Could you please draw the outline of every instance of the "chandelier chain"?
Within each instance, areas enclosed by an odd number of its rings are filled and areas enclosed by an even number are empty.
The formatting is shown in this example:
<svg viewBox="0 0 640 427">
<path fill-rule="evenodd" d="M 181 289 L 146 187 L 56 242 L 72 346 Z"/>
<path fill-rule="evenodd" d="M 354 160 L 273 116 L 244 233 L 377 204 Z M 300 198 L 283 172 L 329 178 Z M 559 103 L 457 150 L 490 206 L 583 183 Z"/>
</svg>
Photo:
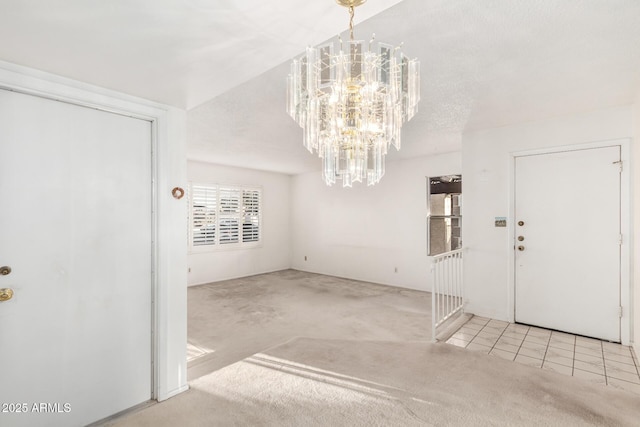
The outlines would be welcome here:
<svg viewBox="0 0 640 427">
<path fill-rule="evenodd" d="M 355 10 L 354 6 L 350 6 L 349 8 L 350 20 L 349 24 L 350 34 L 350 40 L 353 41 L 354 39 L 354 23 L 353 25 Z"/>
</svg>

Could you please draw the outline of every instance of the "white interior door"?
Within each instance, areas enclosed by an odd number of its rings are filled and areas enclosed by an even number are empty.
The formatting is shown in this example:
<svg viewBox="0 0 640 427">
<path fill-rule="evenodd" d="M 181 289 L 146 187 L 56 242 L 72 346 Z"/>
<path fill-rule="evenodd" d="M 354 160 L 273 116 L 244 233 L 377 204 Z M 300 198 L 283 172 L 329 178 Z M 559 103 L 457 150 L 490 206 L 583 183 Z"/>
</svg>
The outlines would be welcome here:
<svg viewBox="0 0 640 427">
<path fill-rule="evenodd" d="M 82 426 L 151 399 L 152 202 L 151 197 L 151 122 L 0 89 L 0 266 L 10 266 L 13 272 L 0 278 L 0 288 L 13 288 L 13 299 L 0 303 L 0 405 L 0 426 Z"/>
<path fill-rule="evenodd" d="M 515 161 L 515 247 L 515 320 L 519 322 L 612 341 L 620 341 L 620 164 L 620 146 L 517 157 Z"/>
</svg>

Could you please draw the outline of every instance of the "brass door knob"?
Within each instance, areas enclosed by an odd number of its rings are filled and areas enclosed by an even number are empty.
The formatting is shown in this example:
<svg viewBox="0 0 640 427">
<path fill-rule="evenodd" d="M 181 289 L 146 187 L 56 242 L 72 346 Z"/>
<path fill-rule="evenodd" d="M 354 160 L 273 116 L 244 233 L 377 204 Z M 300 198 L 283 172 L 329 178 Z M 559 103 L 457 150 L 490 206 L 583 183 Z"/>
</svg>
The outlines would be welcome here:
<svg viewBox="0 0 640 427">
<path fill-rule="evenodd" d="M 525 239 L 524 236 L 518 236 L 518 241 L 523 241 Z"/>
<path fill-rule="evenodd" d="M 8 288 L 3 288 L 1 289 L 0 290 L 0 302 L 2 302 L 10 300 L 13 296 L 14 293 L 12 289 Z"/>
<path fill-rule="evenodd" d="M 3 266 L 1 267 L 0 268 L 0 275 L 5 276 L 10 274 L 12 270 L 9 266 Z"/>
<path fill-rule="evenodd" d="M 523 246 L 518 246 L 518 250 L 520 251 L 524 251 L 525 249 L 525 247 Z"/>
<path fill-rule="evenodd" d="M 518 225 L 521 226 L 525 225 L 524 224 L 524 221 L 518 221 Z"/>
</svg>

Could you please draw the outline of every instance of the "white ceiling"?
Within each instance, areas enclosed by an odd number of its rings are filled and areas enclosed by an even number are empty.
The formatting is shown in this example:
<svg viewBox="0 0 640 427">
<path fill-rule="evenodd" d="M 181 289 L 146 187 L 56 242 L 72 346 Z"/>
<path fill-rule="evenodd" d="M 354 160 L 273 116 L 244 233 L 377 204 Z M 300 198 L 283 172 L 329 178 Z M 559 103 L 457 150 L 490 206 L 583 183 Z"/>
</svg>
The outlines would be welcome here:
<svg viewBox="0 0 640 427">
<path fill-rule="evenodd" d="M 334 0 L 25 0 L 0 0 L 0 58 L 6 60 L 174 106 L 189 109 L 215 97 L 300 53 L 306 46 L 331 37 L 345 28 L 346 9 L 335 4 Z M 372 0 L 367 8 L 357 11 L 361 19 L 367 18 L 395 4 L 401 0 Z"/>
<path fill-rule="evenodd" d="M 319 169 L 319 160 L 301 148 L 302 130 L 285 114 L 284 95 L 289 60 L 303 51 L 305 46 L 319 44 L 348 27 L 348 13 L 333 0 L 108 0 L 0 0 L 0 59 L 32 67 L 189 110 L 188 155 L 190 159 L 294 174 Z M 640 85 L 640 0 L 370 0 L 356 10 L 356 36 L 367 40 L 373 32 L 378 40 L 403 45 L 404 52 L 421 60 L 422 98 L 418 115 L 403 128 L 403 149 L 389 154 L 388 160 L 457 150 L 462 132 L 631 103 Z"/>
</svg>

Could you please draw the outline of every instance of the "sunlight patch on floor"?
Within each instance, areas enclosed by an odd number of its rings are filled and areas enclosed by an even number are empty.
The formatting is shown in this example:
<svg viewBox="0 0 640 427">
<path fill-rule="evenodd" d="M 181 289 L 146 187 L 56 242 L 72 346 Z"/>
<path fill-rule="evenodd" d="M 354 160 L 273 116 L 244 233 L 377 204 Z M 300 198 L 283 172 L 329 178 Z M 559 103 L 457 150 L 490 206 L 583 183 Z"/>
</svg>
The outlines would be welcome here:
<svg viewBox="0 0 640 427">
<path fill-rule="evenodd" d="M 333 386 L 365 394 L 374 397 L 380 397 L 390 399 L 395 399 L 394 395 L 405 395 L 407 391 L 399 388 L 366 380 L 359 378 L 334 372 L 284 359 L 283 359 L 260 353 L 247 358 L 243 362 L 266 368 L 273 369 L 287 375 L 292 375 L 305 380 L 309 380 L 326 384 L 328 386 Z"/>
<path fill-rule="evenodd" d="M 187 362 L 195 360 L 208 354 L 215 352 L 215 350 L 209 349 L 187 342 Z"/>
</svg>

